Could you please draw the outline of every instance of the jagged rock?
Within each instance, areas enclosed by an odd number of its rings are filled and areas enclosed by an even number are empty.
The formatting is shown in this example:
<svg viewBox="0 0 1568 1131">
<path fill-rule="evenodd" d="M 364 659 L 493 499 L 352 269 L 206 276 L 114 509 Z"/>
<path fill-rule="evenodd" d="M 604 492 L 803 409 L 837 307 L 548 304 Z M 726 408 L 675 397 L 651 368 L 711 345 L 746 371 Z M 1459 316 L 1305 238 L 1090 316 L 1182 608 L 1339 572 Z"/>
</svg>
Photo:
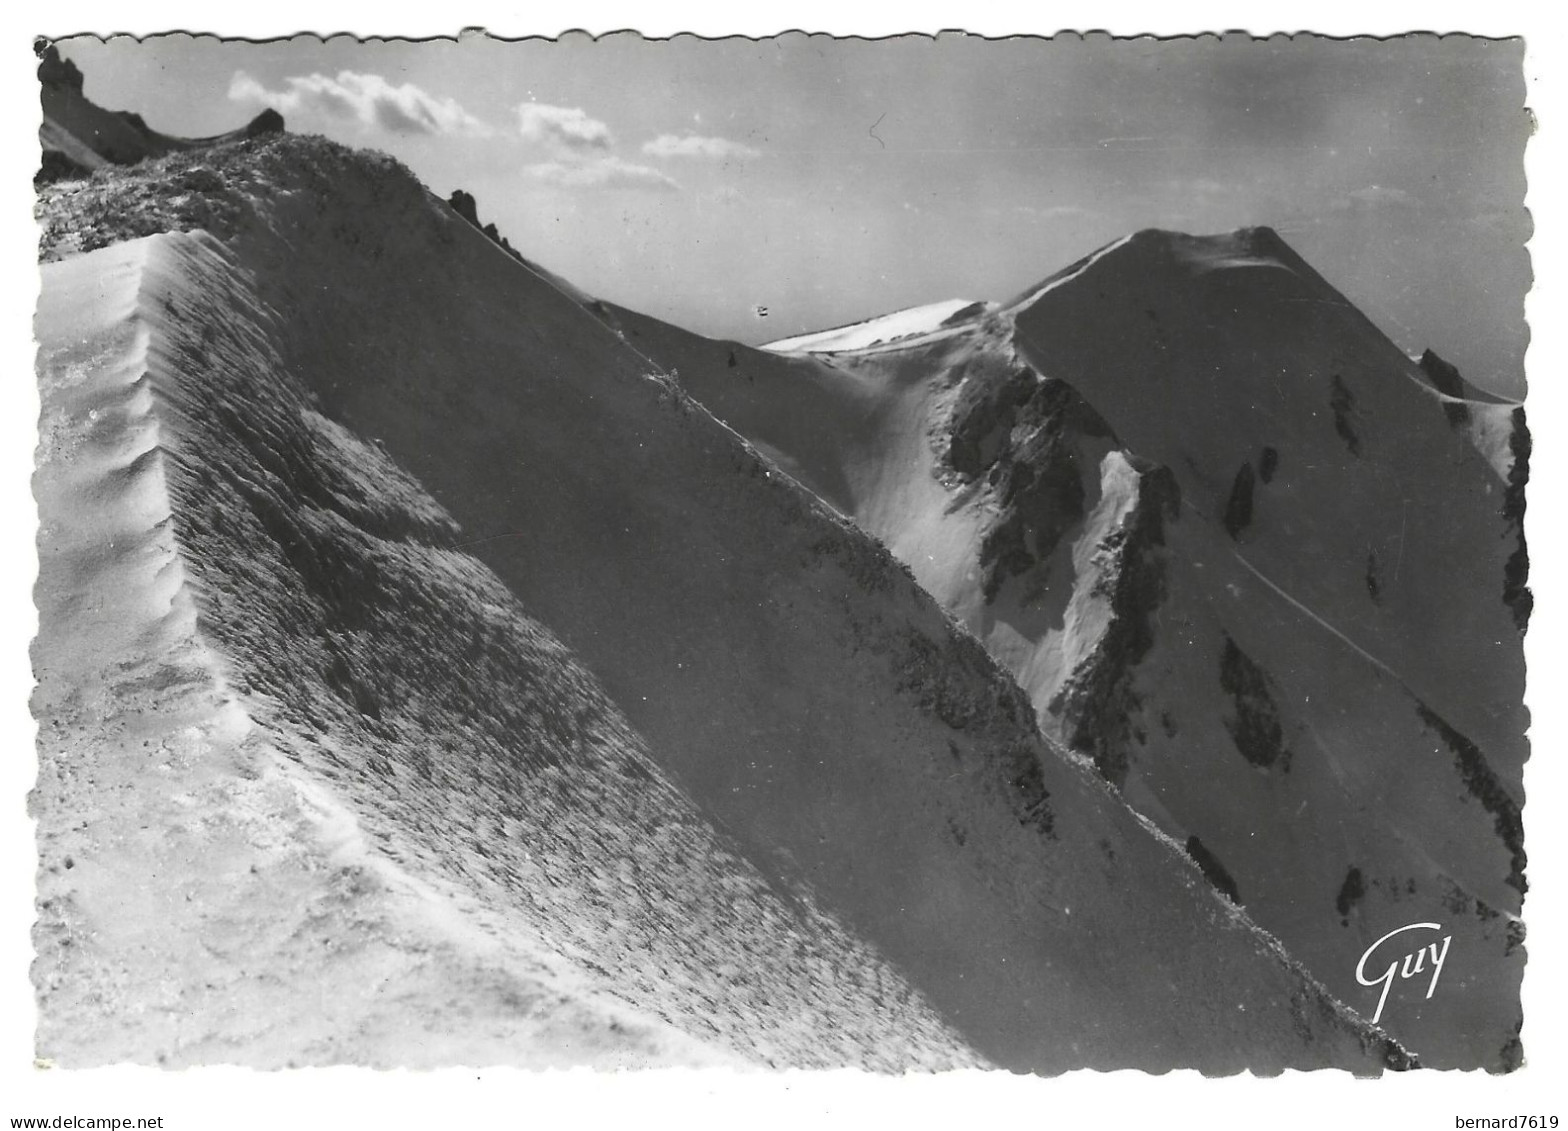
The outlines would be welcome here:
<svg viewBox="0 0 1568 1131">
<path fill-rule="evenodd" d="M 45 85 L 67 89 L 79 93 L 83 90 L 84 75 L 72 61 L 63 59 L 55 45 L 51 43 L 39 47 L 41 40 L 35 43 L 35 50 L 39 51 L 40 62 L 37 73 L 40 82 Z"/>
<path fill-rule="evenodd" d="M 448 202 L 451 208 L 461 217 L 476 228 L 480 227 L 477 212 L 477 206 L 475 198 L 469 193 L 461 189 L 455 189 L 451 195 Z"/>
<path fill-rule="evenodd" d="M 1465 384 L 1457 367 L 1443 359 L 1429 347 L 1422 354 L 1418 363 L 1421 369 L 1431 380 L 1432 385 L 1440 392 L 1448 396 L 1462 398 L 1466 396 Z"/>
<path fill-rule="evenodd" d="M 95 104 L 82 93 L 82 73 L 51 44 L 41 49 L 39 73 L 43 121 L 40 128 L 40 140 L 44 155 L 35 183 L 45 183 L 82 176 L 106 165 L 129 166 L 153 158 L 205 150 L 212 147 L 284 133 L 284 118 L 274 109 L 266 109 L 241 128 L 223 134 L 201 138 L 187 138 L 164 134 L 152 127 L 138 111 L 110 110 Z"/>
<path fill-rule="evenodd" d="M 1470 407 L 1462 401 L 1469 395 L 1469 388 L 1456 367 L 1445 361 L 1430 348 L 1423 352 L 1418 364 L 1437 391 L 1456 400 L 1445 401 L 1443 407 L 1446 416 L 1452 426 L 1459 428 L 1470 421 Z"/>
<path fill-rule="evenodd" d="M 252 138 L 285 132 L 286 127 L 283 115 L 274 108 L 268 107 L 251 120 L 242 130 L 244 136 Z"/>
</svg>

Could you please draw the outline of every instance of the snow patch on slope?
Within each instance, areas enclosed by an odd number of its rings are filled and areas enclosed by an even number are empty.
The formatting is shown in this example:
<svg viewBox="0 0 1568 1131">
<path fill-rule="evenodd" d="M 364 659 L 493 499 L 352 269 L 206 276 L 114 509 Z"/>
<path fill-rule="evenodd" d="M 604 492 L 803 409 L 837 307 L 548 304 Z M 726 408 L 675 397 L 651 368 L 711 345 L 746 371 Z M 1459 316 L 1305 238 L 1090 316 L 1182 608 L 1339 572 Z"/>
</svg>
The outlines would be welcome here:
<svg viewBox="0 0 1568 1131">
<path fill-rule="evenodd" d="M 848 325 L 786 338 L 767 343 L 761 349 L 783 353 L 791 352 L 824 353 L 864 349 L 934 332 L 958 323 L 961 313 L 966 321 L 985 312 L 986 304 L 964 299 L 953 299 L 909 308 Z"/>
</svg>

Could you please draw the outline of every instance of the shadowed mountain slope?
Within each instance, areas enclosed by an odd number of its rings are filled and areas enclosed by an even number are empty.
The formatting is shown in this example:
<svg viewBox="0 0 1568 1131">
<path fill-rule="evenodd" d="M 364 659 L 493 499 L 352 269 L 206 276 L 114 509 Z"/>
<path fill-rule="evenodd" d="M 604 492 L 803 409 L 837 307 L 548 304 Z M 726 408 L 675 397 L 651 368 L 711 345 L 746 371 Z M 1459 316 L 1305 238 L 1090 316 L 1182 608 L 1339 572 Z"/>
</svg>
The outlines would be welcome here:
<svg viewBox="0 0 1568 1131">
<path fill-rule="evenodd" d="M 1523 894 L 1522 769 L 1526 755 L 1521 630 L 1530 610 L 1521 522 L 1529 443 L 1521 409 L 1446 394 L 1311 269 L 1272 231 L 1256 229 L 1210 238 L 1145 231 L 1099 250 L 998 309 L 863 348 L 791 354 L 710 342 L 624 310 L 605 313 L 627 342 L 673 370 L 693 395 L 878 539 L 1019 678 L 1047 732 L 1083 755 L 1130 803 L 1195 852 L 1256 917 L 1348 1002 L 1377 1001 L 1353 976 L 1359 955 L 1389 929 L 1436 920 L 1454 933 L 1452 979 L 1429 1000 L 1394 998 L 1384 1022 L 1431 1062 L 1506 1068 L 1516 1064 Z"/>
<path fill-rule="evenodd" d="M 145 335 L 161 455 L 182 568 L 190 571 L 199 629 L 249 713 L 302 773 L 349 808 L 380 855 L 499 914 L 526 919 L 595 990 L 717 1048 L 779 1063 L 956 1063 L 973 1054 L 1015 1069 L 1192 1065 L 1213 1071 L 1342 1065 L 1365 1071 L 1407 1062 L 1398 1048 L 1331 998 L 1090 771 L 1043 739 L 1021 691 L 882 549 L 764 461 L 570 295 L 512 257 L 392 163 L 310 139 L 279 138 L 206 150 L 212 185 L 166 212 L 168 227 L 205 226 L 211 234 L 171 235 L 58 263 L 53 276 L 124 268 L 138 280 L 104 316 L 119 334 Z M 95 179 L 97 236 L 112 243 L 114 203 L 159 198 L 190 166 L 180 155 Z M 745 946 L 727 966 L 681 941 L 709 931 Z M 44 201 L 68 244 L 73 193 Z M 769 1000 L 776 976 L 796 979 L 805 1006 Z M 736 922 L 702 917 L 740 892 Z M 821 1022 L 837 1035 L 814 1049 L 807 1035 Z"/>
</svg>

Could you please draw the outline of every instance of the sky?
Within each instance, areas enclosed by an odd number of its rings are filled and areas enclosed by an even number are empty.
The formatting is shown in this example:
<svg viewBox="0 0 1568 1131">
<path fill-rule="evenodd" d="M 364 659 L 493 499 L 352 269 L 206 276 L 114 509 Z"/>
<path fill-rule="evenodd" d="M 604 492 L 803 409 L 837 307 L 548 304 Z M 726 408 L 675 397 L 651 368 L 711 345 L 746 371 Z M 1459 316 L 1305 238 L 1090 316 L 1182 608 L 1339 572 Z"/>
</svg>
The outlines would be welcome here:
<svg viewBox="0 0 1568 1131">
<path fill-rule="evenodd" d="M 521 253 L 592 293 L 712 336 L 759 343 L 938 299 L 1006 299 L 1094 248 L 1145 226 L 1200 233 L 1269 224 L 1408 353 L 1433 347 L 1479 386 L 1523 396 L 1524 296 L 1530 284 L 1523 150 L 1530 134 L 1520 41 L 1421 36 L 1383 41 L 1238 37 L 1166 40 L 1068 36 L 993 40 L 950 34 L 866 41 L 797 34 L 762 40 L 647 39 L 621 34 L 503 42 L 481 36 L 419 44 L 306 38 L 262 45 L 186 37 L 64 41 L 61 51 L 84 69 L 88 96 L 109 108 L 138 110 L 153 128 L 190 137 L 227 131 L 272 105 L 293 129 L 393 153 L 442 196 L 461 186 Z"/>
</svg>

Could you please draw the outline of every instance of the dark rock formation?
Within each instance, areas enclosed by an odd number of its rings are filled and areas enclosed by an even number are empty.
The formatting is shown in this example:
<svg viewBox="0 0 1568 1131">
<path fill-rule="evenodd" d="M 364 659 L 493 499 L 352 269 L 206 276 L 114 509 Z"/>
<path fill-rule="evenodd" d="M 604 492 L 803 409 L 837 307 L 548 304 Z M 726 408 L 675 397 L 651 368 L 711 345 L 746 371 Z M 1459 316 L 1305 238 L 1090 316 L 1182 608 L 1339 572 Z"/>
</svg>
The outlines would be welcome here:
<svg viewBox="0 0 1568 1131">
<path fill-rule="evenodd" d="M 480 225 L 478 218 L 476 200 L 472 195 L 461 189 L 456 189 L 451 195 L 448 203 L 455 212 L 473 226 L 479 229 Z"/>
<path fill-rule="evenodd" d="M 1220 685 L 1233 702 L 1235 714 L 1224 721 L 1237 749 L 1249 763 L 1266 768 L 1277 765 L 1288 772 L 1291 755 L 1285 744 L 1278 711 L 1266 673 L 1236 645 L 1227 633 L 1220 668 Z"/>
<path fill-rule="evenodd" d="M 1253 516 L 1253 496 L 1256 477 L 1251 463 L 1243 463 L 1237 472 L 1223 518 L 1223 526 L 1234 541 L 1251 524 Z"/>
<path fill-rule="evenodd" d="M 1348 925 L 1348 917 L 1352 909 L 1359 903 L 1366 893 L 1365 881 L 1362 873 L 1358 867 L 1351 866 L 1348 870 L 1336 899 L 1336 909 L 1341 917 L 1342 925 Z"/>
<path fill-rule="evenodd" d="M 1467 399 L 1468 393 L 1465 383 L 1457 368 L 1443 359 L 1432 350 L 1426 349 L 1419 360 L 1420 367 L 1437 391 L 1449 397 Z M 1470 410 L 1467 404 L 1445 401 L 1443 405 L 1445 414 L 1451 426 L 1458 427 L 1468 422 L 1470 418 Z"/>
<path fill-rule="evenodd" d="M 1101 776 L 1120 789 L 1128 773 L 1127 738 L 1139 701 L 1133 686 L 1138 666 L 1156 641 L 1153 622 L 1166 596 L 1165 524 L 1180 517 L 1180 489 L 1170 469 L 1158 466 L 1141 475 L 1137 502 L 1122 524 L 1100 544 L 1108 559 L 1106 571 L 1095 586 L 1110 599 L 1111 615 L 1103 638 L 1088 658 L 1081 662 L 1047 707 L 1065 721 L 1064 735 L 1072 749 L 1089 755 Z"/>
<path fill-rule="evenodd" d="M 527 263 L 524 259 L 500 233 L 494 223 L 481 223 L 478 216 L 476 199 L 469 193 L 461 189 L 455 189 L 448 201 L 449 206 L 463 219 L 518 262 Z"/>
<path fill-rule="evenodd" d="M 285 132 L 285 119 L 277 110 L 269 107 L 256 116 L 241 131 L 242 135 L 248 138 L 252 138 Z"/>
<path fill-rule="evenodd" d="M 92 170 L 76 161 L 61 151 L 47 148 L 42 152 L 40 168 L 34 175 L 33 182 L 36 187 L 59 181 L 80 179 L 91 175 Z"/>
<path fill-rule="evenodd" d="M 1509 794 L 1478 747 L 1423 704 L 1417 706 L 1417 713 L 1428 727 L 1438 734 L 1454 754 L 1456 764 L 1467 789 L 1493 818 L 1496 832 L 1511 855 L 1510 873 L 1505 881 L 1523 896 L 1527 890 L 1525 871 L 1527 859 L 1523 844 L 1523 828 L 1520 807 Z"/>
<path fill-rule="evenodd" d="M 1419 365 L 1437 391 L 1451 397 L 1464 398 L 1466 394 L 1463 380 L 1457 368 L 1430 349 L 1426 349 L 1419 360 Z"/>
<path fill-rule="evenodd" d="M 1279 453 L 1277 449 L 1271 446 L 1265 446 L 1260 453 L 1258 468 L 1258 477 L 1266 485 L 1272 481 L 1277 471 L 1279 463 Z"/>
<path fill-rule="evenodd" d="M 54 45 L 38 38 L 33 47 L 41 60 L 37 72 L 41 84 L 72 90 L 80 93 L 83 88 L 83 74 L 73 62 L 63 59 Z"/>
<path fill-rule="evenodd" d="M 1360 439 L 1353 426 L 1351 418 L 1355 408 L 1354 396 L 1339 374 L 1335 374 L 1332 379 L 1330 407 L 1333 413 L 1335 429 L 1353 456 L 1360 456 Z"/>
<path fill-rule="evenodd" d="M 1000 509 L 982 537 L 979 559 L 984 573 L 982 587 L 986 601 L 994 601 L 1008 578 L 1025 574 L 1049 558 L 1064 535 L 1084 518 L 1085 477 L 1098 473 L 1098 448 L 1115 439 L 1103 421 L 1072 386 L 1061 380 L 1045 379 L 1024 365 L 1002 375 L 968 374 L 952 412 L 943 463 L 962 481 L 969 482 L 984 476 Z"/>
</svg>

